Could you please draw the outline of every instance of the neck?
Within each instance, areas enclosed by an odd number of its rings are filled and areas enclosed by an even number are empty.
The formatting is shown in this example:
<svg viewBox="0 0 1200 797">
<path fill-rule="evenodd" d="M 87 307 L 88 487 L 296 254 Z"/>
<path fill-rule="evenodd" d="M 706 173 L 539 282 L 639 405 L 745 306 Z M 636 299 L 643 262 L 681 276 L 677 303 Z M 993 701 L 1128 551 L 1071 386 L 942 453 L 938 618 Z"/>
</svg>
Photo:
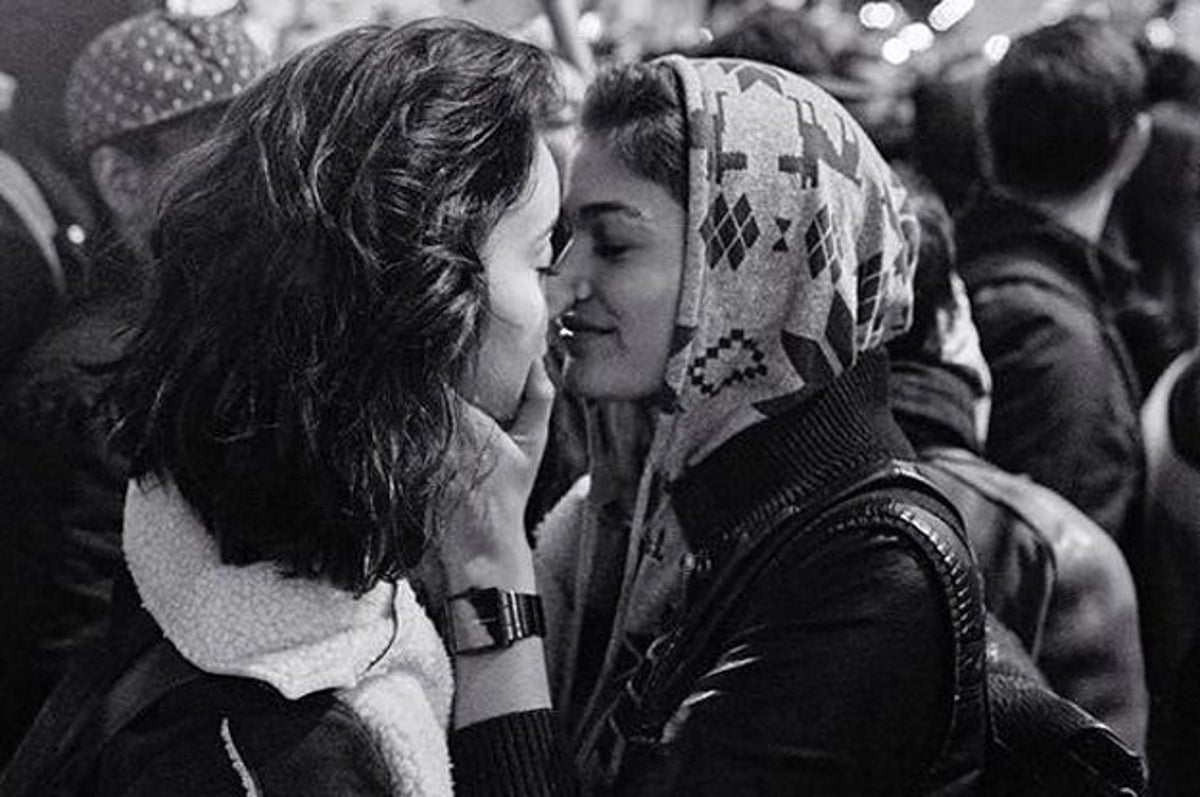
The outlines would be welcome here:
<svg viewBox="0 0 1200 797">
<path fill-rule="evenodd" d="M 1079 194 L 1066 197 L 1023 197 L 1024 200 L 1051 218 L 1059 224 L 1094 243 L 1100 240 L 1113 202 L 1114 192 L 1102 178 L 1096 184 Z"/>
</svg>

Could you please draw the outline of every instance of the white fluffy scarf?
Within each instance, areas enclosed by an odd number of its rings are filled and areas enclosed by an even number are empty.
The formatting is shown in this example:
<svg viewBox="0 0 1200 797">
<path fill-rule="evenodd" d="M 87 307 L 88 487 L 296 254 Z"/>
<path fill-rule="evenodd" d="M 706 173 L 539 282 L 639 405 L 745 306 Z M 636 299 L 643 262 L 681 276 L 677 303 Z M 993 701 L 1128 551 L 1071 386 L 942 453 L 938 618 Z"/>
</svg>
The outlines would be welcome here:
<svg viewBox="0 0 1200 797">
<path fill-rule="evenodd" d="M 271 685 L 290 700 L 326 689 L 336 689 L 339 698 L 359 716 L 372 735 L 390 769 L 394 794 L 418 797 L 453 794 L 446 734 L 452 698 L 452 673 L 444 646 L 407 582 L 381 583 L 359 599 L 328 585 L 305 579 L 283 577 L 271 563 L 235 566 L 221 564 L 215 541 L 204 529 L 198 517 L 174 487 L 149 482 L 129 485 L 126 501 L 123 544 L 128 565 L 144 605 L 183 656 L 204 672 L 257 679 Z"/>
</svg>

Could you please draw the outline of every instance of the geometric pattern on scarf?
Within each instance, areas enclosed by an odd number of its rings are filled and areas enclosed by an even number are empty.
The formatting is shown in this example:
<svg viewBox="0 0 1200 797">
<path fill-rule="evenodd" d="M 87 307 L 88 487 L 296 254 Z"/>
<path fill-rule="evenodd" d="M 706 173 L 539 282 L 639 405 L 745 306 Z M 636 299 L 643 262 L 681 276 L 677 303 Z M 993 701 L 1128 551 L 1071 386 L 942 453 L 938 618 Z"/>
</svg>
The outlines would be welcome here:
<svg viewBox="0 0 1200 797">
<path fill-rule="evenodd" d="M 734 435 L 776 413 L 787 411 L 850 368 L 862 353 L 905 331 L 911 321 L 913 276 L 917 246 L 917 224 L 902 186 L 857 123 L 831 97 L 810 82 L 778 68 L 739 59 L 693 59 L 669 55 L 661 60 L 677 75 L 685 112 L 689 150 L 684 260 L 673 345 L 666 369 L 653 440 L 640 480 L 613 636 L 583 734 L 599 744 L 606 734 L 597 732 L 607 721 L 604 693 L 637 662 L 630 650 L 663 632 L 666 614 L 680 605 L 687 548 L 667 495 L 671 482 Z M 603 770 L 617 764 L 618 755 L 590 759 Z"/>
<path fill-rule="evenodd" d="M 679 78 L 688 122 L 689 189 L 684 267 L 677 324 L 687 341 L 673 352 L 665 373 L 666 416 L 660 419 L 649 465 L 670 481 L 737 432 L 798 400 L 802 395 L 833 380 L 856 362 L 858 355 L 906 329 L 911 317 L 911 289 L 916 225 L 907 209 L 905 192 L 859 126 L 835 101 L 808 81 L 774 67 L 736 59 L 698 60 L 674 56 L 664 59 Z"/>
</svg>

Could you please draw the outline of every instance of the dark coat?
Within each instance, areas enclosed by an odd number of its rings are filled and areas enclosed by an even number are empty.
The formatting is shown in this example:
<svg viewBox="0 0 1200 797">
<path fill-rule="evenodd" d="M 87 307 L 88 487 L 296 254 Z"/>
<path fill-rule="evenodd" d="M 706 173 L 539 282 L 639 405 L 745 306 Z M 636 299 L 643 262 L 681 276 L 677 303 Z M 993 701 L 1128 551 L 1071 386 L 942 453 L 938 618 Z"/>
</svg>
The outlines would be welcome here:
<svg viewBox="0 0 1200 797">
<path fill-rule="evenodd" d="M 0 387 L 0 634 L 6 642 L 0 652 L 0 711 L 6 719 L 0 738 L 0 758 L 6 758 L 41 704 L 78 650 L 103 637 L 106 630 L 113 578 L 121 562 L 120 537 L 127 465 L 107 447 L 108 425 L 99 405 L 107 367 L 120 353 L 119 336 L 127 320 L 123 302 L 83 305 L 35 343 Z"/>
<path fill-rule="evenodd" d="M 49 266 L 33 239 L 16 213 L 0 199 L 0 376 L 12 367 L 21 354 L 45 328 L 47 320 L 58 306 L 58 297 Z"/>
<path fill-rule="evenodd" d="M 745 525 L 749 539 L 794 539 L 745 589 L 733 610 L 696 656 L 696 678 L 682 681 L 682 690 L 646 688 L 640 711 L 674 713 L 665 731 L 647 745 L 621 697 L 610 703 L 617 726 L 602 723 L 598 741 L 583 744 L 584 768 L 605 767 L 606 750 L 629 745 L 616 775 L 620 794 L 822 794 L 969 793 L 980 776 L 986 736 L 982 601 L 957 520 L 931 530 L 934 547 L 926 548 L 882 513 L 854 512 L 852 524 L 807 525 L 800 517 L 838 506 L 830 491 L 913 453 L 886 411 L 886 364 L 874 354 L 792 412 L 760 423 L 732 438 L 675 484 L 670 493 L 690 549 L 711 563 L 694 571 L 688 586 L 688 605 L 700 607 L 690 617 L 708 617 L 704 601 L 726 595 L 718 586 L 728 560 L 718 552 L 732 529 Z M 912 507 L 907 490 L 885 486 L 870 489 L 871 506 Z M 627 695 L 658 675 L 648 652 L 626 688 L 613 688 Z M 957 567 L 961 581 L 952 587 L 941 575 Z"/>
<path fill-rule="evenodd" d="M 393 794 L 394 779 L 374 732 L 333 690 L 321 690 L 292 701 L 264 681 L 204 672 L 183 658 L 140 604 L 131 579 L 122 568 L 115 579 L 112 626 L 102 642 L 81 653 L 46 704 L 14 760 L 0 776 L 0 791 L 7 795 L 75 794 L 102 797 L 289 795 L 380 797 Z M 550 710 L 542 709 L 503 715 L 449 733 L 455 793 L 483 797 L 529 797 L 564 793 L 568 775 Z"/>
<path fill-rule="evenodd" d="M 1147 577 L 1141 591 L 1143 635 L 1152 700 L 1149 733 L 1151 777 L 1155 795 L 1192 795 L 1200 781 L 1200 687 L 1200 653 L 1200 355 L 1193 351 L 1174 362 L 1151 392 L 1142 412 L 1149 464 L 1147 528 L 1154 530 L 1144 543 L 1143 564 Z"/>
<path fill-rule="evenodd" d="M 986 446 L 987 458 L 1012 473 L 1023 473 L 1065 497 L 1112 535 L 1128 551 L 1134 537 L 1144 486 L 1144 459 L 1137 414 L 1142 394 L 1125 345 L 1114 322 L 1128 279 L 1128 270 L 1113 257 L 1037 211 L 1010 198 L 993 194 L 983 196 L 965 215 L 958 228 L 961 273 L 970 291 L 974 316 L 995 383 L 992 422 Z"/>
</svg>

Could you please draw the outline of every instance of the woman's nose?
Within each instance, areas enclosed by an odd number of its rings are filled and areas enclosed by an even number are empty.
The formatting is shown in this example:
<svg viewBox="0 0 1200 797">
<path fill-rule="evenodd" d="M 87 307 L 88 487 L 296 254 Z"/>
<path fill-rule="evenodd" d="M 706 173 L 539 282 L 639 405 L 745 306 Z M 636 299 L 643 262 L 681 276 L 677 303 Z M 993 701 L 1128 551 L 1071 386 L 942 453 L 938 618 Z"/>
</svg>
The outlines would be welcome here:
<svg viewBox="0 0 1200 797">
<path fill-rule="evenodd" d="M 592 292 L 590 280 L 574 246 L 569 246 L 560 259 L 557 272 L 547 281 L 546 290 L 547 301 L 551 317 L 556 317 L 567 311 L 575 304 L 588 298 Z"/>
</svg>

